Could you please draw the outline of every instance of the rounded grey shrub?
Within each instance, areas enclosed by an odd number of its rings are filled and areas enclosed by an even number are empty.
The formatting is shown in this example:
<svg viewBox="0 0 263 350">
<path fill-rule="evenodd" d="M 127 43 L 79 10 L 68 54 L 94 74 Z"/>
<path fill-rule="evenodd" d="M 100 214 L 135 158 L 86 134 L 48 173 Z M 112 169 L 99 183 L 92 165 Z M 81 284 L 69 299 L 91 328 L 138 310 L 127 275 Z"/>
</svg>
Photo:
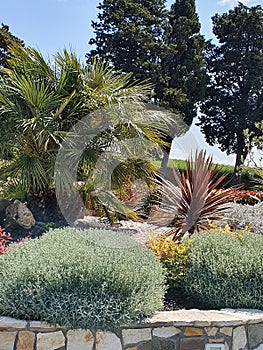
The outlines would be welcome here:
<svg viewBox="0 0 263 350">
<path fill-rule="evenodd" d="M 215 230 L 211 230 L 193 236 L 193 240 L 191 246 L 189 265 L 185 272 L 183 284 L 186 293 L 191 300 L 200 307 L 205 308 L 246 308 L 263 309 L 263 236 L 247 232 L 240 233 L 236 236 Z"/>
<path fill-rule="evenodd" d="M 24 319 L 31 319 L 45 321 L 52 324 L 57 324 L 72 328 L 94 329 L 109 330 L 121 325 L 134 322 L 152 314 L 162 305 L 165 290 L 163 270 L 155 255 L 138 244 L 124 233 L 105 230 L 78 230 L 74 228 L 64 228 L 47 232 L 41 239 L 29 240 L 22 244 L 13 246 L 7 255 L 0 256 L 1 267 L 0 278 L 0 315 Z"/>
</svg>

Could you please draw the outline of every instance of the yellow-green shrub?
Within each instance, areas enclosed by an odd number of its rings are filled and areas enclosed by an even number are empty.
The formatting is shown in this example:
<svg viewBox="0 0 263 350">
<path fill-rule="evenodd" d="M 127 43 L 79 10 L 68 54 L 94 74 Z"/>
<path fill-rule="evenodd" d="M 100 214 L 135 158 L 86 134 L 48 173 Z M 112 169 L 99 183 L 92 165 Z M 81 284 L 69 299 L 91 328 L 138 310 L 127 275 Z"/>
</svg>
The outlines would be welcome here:
<svg viewBox="0 0 263 350">
<path fill-rule="evenodd" d="M 166 272 L 166 281 L 169 286 L 174 287 L 178 287 L 182 279 L 185 267 L 188 261 L 190 249 L 190 241 L 186 241 L 180 243 L 173 241 L 171 237 L 167 237 L 165 234 L 160 237 L 154 236 L 148 241 L 148 245 L 151 250 L 158 258 L 160 262 L 164 265 Z"/>
</svg>

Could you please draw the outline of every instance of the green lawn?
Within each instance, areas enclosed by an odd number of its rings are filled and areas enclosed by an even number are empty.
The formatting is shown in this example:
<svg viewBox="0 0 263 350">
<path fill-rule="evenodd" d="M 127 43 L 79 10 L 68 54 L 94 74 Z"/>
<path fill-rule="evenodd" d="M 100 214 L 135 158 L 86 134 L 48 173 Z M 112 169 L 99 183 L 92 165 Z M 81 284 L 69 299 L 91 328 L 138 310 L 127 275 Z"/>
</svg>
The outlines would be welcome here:
<svg viewBox="0 0 263 350">
<path fill-rule="evenodd" d="M 255 184 L 253 181 L 253 175 L 255 174 L 255 170 L 252 168 L 247 168 L 243 170 L 242 177 L 241 176 L 243 187 L 244 185 L 244 189 L 252 189 Z M 172 179 L 173 178 L 172 171 L 172 166 L 173 166 L 177 167 L 180 172 L 185 172 L 186 168 L 186 162 L 185 160 L 181 160 L 169 159 L 168 164 L 168 168 L 167 175 L 168 179 Z M 234 170 L 234 166 L 217 164 L 218 170 L 218 175 L 220 176 L 226 173 L 229 173 L 228 178 L 227 176 L 226 181 L 223 182 L 223 186 L 227 185 L 227 183 L 232 180 L 231 179 L 233 175 Z"/>
</svg>

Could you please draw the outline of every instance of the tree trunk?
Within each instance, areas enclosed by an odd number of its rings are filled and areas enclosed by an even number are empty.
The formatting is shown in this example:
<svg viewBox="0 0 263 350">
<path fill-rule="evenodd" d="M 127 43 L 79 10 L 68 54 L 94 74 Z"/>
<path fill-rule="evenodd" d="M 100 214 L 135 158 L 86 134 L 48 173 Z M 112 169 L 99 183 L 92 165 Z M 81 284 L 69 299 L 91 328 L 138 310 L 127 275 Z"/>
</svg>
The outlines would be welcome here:
<svg viewBox="0 0 263 350">
<path fill-rule="evenodd" d="M 236 155 L 236 160 L 234 170 L 234 184 L 240 184 L 241 182 L 241 165 L 243 164 L 242 160 L 242 156 L 241 152 L 237 152 Z"/>
<path fill-rule="evenodd" d="M 165 177 L 167 173 L 167 166 L 169 158 L 169 156 L 172 144 L 173 139 L 171 136 L 167 135 L 166 136 L 164 139 L 166 143 L 166 144 L 163 148 L 163 156 L 159 173 L 162 177 Z"/>
<path fill-rule="evenodd" d="M 159 172 L 162 177 L 165 177 L 167 173 L 167 166 L 169 158 L 169 154 L 165 149 L 164 151 L 163 157 L 162 159 L 161 166 Z"/>
<path fill-rule="evenodd" d="M 242 166 L 243 165 L 248 153 L 248 150 L 245 144 L 245 140 L 243 135 L 243 131 L 237 133 L 237 145 L 236 160 L 234 170 L 234 184 L 241 184 L 241 180 Z"/>
</svg>

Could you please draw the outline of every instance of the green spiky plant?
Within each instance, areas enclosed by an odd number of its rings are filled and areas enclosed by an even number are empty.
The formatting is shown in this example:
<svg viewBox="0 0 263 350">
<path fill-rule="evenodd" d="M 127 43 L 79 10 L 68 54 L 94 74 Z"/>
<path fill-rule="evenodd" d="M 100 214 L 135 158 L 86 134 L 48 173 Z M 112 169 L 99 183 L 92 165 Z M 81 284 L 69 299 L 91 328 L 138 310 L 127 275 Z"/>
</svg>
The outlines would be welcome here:
<svg viewBox="0 0 263 350">
<path fill-rule="evenodd" d="M 173 235 L 173 239 L 180 241 L 187 231 L 190 235 L 197 231 L 209 228 L 209 221 L 220 220 L 224 214 L 226 207 L 226 203 L 231 199 L 231 189 L 217 190 L 218 185 L 226 178 L 228 174 L 217 177 L 217 167 L 212 166 L 212 156 L 206 156 L 206 151 L 196 151 L 194 158 L 190 156 L 186 163 L 186 173 L 179 174 L 173 167 L 173 174 L 175 182 L 173 183 L 162 178 L 156 181 L 158 186 L 159 196 L 155 201 L 159 206 L 157 212 L 150 215 L 150 221 L 160 224 L 167 224 L 172 227 L 167 233 Z"/>
</svg>

